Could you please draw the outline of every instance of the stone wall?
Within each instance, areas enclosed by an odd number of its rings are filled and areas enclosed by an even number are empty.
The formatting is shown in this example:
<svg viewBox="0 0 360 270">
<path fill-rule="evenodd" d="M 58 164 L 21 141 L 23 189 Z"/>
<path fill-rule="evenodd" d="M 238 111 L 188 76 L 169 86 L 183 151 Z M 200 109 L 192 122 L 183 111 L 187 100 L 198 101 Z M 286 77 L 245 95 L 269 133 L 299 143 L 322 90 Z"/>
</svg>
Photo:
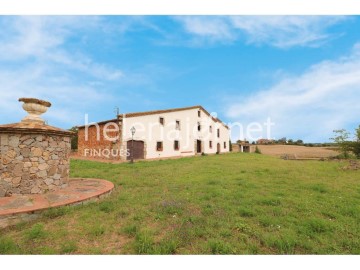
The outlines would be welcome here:
<svg viewBox="0 0 360 270">
<path fill-rule="evenodd" d="M 240 145 L 236 143 L 237 144 L 232 144 L 232 152 L 240 152 L 241 151 L 240 146 Z"/>
<path fill-rule="evenodd" d="M 69 159 L 71 150 L 70 137 L 68 136 L 40 134 L 26 134 L 2 133 L 0 136 L 0 197 L 9 196 L 12 194 L 36 194 L 58 189 L 67 185 L 69 174 Z"/>
</svg>

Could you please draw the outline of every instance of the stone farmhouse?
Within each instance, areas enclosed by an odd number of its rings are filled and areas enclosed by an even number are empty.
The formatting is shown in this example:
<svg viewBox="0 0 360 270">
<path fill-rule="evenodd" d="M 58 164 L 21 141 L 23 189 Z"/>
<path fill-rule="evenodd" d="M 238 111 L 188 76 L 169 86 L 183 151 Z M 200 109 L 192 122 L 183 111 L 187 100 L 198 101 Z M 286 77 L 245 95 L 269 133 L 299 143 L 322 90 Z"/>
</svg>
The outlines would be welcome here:
<svg viewBox="0 0 360 270">
<path fill-rule="evenodd" d="M 188 107 L 164 110 L 130 113 L 118 115 L 117 119 L 93 123 L 78 127 L 78 155 L 87 157 L 122 160 L 139 159 L 151 159 L 198 155 L 203 153 L 206 154 L 212 154 L 229 152 L 229 148 L 230 132 L 229 127 L 220 120 L 209 113 L 201 106 Z"/>
</svg>

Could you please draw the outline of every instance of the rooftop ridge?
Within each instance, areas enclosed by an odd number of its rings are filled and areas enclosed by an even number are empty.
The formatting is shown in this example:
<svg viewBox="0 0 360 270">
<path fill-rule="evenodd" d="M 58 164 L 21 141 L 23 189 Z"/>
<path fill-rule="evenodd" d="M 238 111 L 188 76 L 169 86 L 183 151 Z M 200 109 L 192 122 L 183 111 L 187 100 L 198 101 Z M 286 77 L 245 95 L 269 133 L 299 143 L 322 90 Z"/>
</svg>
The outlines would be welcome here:
<svg viewBox="0 0 360 270">
<path fill-rule="evenodd" d="M 211 115 L 203 106 L 199 105 L 195 105 L 195 106 L 182 107 L 169 109 L 157 110 L 144 111 L 140 112 L 135 112 L 119 114 L 118 117 L 120 120 L 124 118 L 138 117 L 143 116 L 156 114 L 167 113 L 175 112 L 194 109 L 200 109 L 209 116 L 216 122 L 218 122 L 222 124 L 228 129 L 230 128 L 222 121 L 219 118 L 211 116 Z M 112 120 L 108 120 L 97 122 L 93 122 L 94 125 L 94 123 L 101 124 L 105 124 L 110 122 L 117 121 L 117 119 L 110 119 Z M 78 128 L 82 128 L 86 126 L 87 125 L 81 125 L 83 126 L 77 126 Z M 90 123 L 88 125 L 89 126 L 92 124 Z"/>
</svg>

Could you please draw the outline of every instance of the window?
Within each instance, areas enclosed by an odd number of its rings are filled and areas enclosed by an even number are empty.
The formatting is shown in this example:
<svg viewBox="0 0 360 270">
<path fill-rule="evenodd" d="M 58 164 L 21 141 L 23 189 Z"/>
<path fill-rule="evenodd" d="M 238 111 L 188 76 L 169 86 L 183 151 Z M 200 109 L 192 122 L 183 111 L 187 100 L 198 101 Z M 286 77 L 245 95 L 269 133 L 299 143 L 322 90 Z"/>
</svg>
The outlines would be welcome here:
<svg viewBox="0 0 360 270">
<path fill-rule="evenodd" d="M 163 151 L 163 142 L 157 142 L 156 149 L 158 151 Z"/>
<path fill-rule="evenodd" d="M 220 135 L 220 129 L 217 129 L 217 136 L 219 139 Z"/>
<path fill-rule="evenodd" d="M 180 121 L 178 120 L 176 120 L 176 123 L 175 128 L 178 130 L 180 130 Z"/>
<path fill-rule="evenodd" d="M 209 126 L 209 132 L 212 133 L 212 126 Z"/>
<path fill-rule="evenodd" d="M 201 125 L 199 121 L 198 124 L 198 131 L 201 131 Z"/>
<path fill-rule="evenodd" d="M 174 143 L 174 150 L 179 150 L 179 141 L 175 140 Z"/>
<path fill-rule="evenodd" d="M 212 149 L 212 141 L 209 141 L 209 148 Z"/>
<path fill-rule="evenodd" d="M 224 142 L 224 149 L 226 149 L 226 142 Z"/>
<path fill-rule="evenodd" d="M 198 113 L 198 117 L 201 117 L 201 111 L 199 109 Z"/>
<path fill-rule="evenodd" d="M 165 118 L 161 117 L 159 119 L 160 124 L 163 125 L 164 125 L 164 119 Z"/>
</svg>

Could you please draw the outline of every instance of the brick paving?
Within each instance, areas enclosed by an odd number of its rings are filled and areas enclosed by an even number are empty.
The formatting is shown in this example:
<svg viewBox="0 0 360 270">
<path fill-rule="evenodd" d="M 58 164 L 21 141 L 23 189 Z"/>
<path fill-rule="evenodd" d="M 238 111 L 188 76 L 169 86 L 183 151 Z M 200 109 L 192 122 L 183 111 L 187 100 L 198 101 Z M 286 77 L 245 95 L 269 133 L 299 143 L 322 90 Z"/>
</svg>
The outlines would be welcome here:
<svg viewBox="0 0 360 270">
<path fill-rule="evenodd" d="M 0 228 L 15 224 L 21 221 L 32 220 L 31 215 L 35 214 L 39 214 L 40 211 L 55 207 L 79 204 L 91 200 L 95 200 L 110 193 L 114 187 L 113 183 L 101 179 L 75 178 L 69 180 L 69 185 L 62 189 L 56 191 L 40 194 L 12 195 L 14 196 L 0 198 Z"/>
</svg>

